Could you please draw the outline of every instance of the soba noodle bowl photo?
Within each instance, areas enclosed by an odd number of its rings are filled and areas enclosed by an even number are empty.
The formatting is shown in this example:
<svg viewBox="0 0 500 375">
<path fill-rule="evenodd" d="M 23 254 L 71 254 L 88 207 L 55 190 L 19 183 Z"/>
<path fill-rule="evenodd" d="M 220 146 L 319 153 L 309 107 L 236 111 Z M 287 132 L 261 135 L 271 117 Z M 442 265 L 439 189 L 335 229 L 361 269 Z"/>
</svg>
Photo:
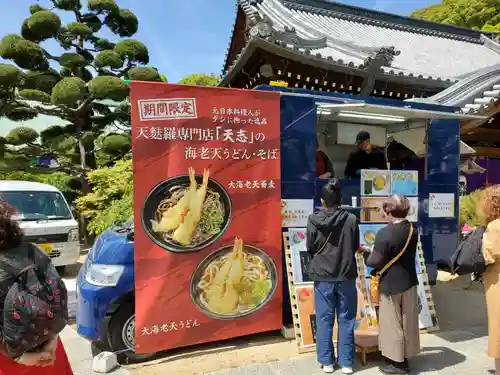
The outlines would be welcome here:
<svg viewBox="0 0 500 375">
<path fill-rule="evenodd" d="M 165 242 L 175 244 L 185 248 L 195 247 L 205 242 L 220 233 L 224 226 L 226 213 L 226 207 L 220 193 L 210 187 L 209 180 L 210 173 L 209 169 L 204 169 L 202 183 L 198 184 L 194 170 L 191 166 L 188 170 L 189 182 L 175 184 L 168 189 L 164 198 L 160 200 L 150 220 L 152 232 L 158 234 Z"/>
<path fill-rule="evenodd" d="M 271 259 L 262 251 L 253 247 L 245 246 L 241 238 L 236 236 L 232 250 L 223 248 L 220 256 L 210 256 L 206 264 L 202 266 L 199 274 L 195 274 L 192 281 L 192 291 L 195 302 L 203 310 L 219 317 L 236 317 L 245 316 L 255 311 L 269 299 L 275 288 L 276 278 L 276 271 Z"/>
</svg>

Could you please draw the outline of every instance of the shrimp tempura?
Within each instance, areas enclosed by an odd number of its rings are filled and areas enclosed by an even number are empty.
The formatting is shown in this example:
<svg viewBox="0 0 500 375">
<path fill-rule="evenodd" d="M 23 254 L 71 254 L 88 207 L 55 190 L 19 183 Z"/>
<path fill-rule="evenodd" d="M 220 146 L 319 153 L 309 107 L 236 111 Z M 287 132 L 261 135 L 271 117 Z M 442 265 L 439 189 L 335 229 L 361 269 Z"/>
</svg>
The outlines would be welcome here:
<svg viewBox="0 0 500 375">
<path fill-rule="evenodd" d="M 174 233 L 173 238 L 174 240 L 183 245 L 188 245 L 191 240 L 197 224 L 199 223 L 201 216 L 202 207 L 206 197 L 207 190 L 209 178 L 209 170 L 205 168 L 203 176 L 203 182 L 201 186 L 195 193 L 192 197 L 190 202 L 188 214 L 184 218 L 183 222 L 182 222 Z"/>
<path fill-rule="evenodd" d="M 193 197 L 197 191 L 197 183 L 195 177 L 195 170 L 191 167 L 189 167 L 188 172 L 190 181 L 190 185 L 188 191 L 184 195 L 177 203 L 177 204 L 164 212 L 160 221 L 160 222 L 151 219 L 152 227 L 153 232 L 167 232 L 175 229 L 181 224 L 183 217 L 187 212 L 189 210 L 189 206 Z"/>
<path fill-rule="evenodd" d="M 233 259 L 231 263 L 231 269 L 228 275 L 228 281 L 235 285 L 240 284 L 244 273 L 244 262 L 243 241 L 241 238 L 237 237 L 235 240 L 235 250 L 236 254 Z"/>
</svg>

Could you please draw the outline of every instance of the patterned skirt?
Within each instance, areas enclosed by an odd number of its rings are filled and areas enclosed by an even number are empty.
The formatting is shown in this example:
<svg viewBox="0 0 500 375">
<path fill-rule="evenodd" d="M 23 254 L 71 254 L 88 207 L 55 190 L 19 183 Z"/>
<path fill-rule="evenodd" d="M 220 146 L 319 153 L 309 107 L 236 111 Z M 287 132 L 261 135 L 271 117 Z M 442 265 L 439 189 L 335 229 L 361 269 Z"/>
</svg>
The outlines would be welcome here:
<svg viewBox="0 0 500 375">
<path fill-rule="evenodd" d="M 402 293 L 393 295 L 381 295 L 379 311 L 379 347 L 383 356 L 395 362 L 402 362 L 406 359 L 409 359 L 420 353 L 420 337 L 417 286 L 412 288 Z"/>
</svg>

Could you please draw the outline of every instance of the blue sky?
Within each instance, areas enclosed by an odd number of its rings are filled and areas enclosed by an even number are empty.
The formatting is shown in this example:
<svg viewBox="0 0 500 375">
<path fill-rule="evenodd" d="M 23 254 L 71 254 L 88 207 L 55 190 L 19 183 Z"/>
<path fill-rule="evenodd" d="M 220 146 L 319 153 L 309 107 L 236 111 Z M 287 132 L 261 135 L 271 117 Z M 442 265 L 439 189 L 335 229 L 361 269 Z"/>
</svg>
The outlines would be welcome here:
<svg viewBox="0 0 500 375">
<path fill-rule="evenodd" d="M 228 46 L 235 17 L 235 0 L 116 0 L 120 7 L 132 10 L 140 21 L 139 32 L 133 37 L 148 45 L 151 63 L 167 76 L 169 82 L 175 82 L 189 73 L 208 72 L 220 74 L 226 50 Z M 346 0 L 338 2 L 404 15 L 408 15 L 411 11 L 436 3 L 440 0 Z M 10 0 L 9 10 L 2 15 L 0 25 L 0 36 L 10 33 L 19 33 L 22 21 L 29 16 L 28 7 L 37 0 Z M 0 135 L 4 135 L 13 126 L 0 119 Z M 38 119 L 29 125 L 38 128 L 46 126 L 47 119 Z M 50 0 L 38 0 L 42 6 L 48 6 Z M 56 46 L 48 44 L 47 49 L 56 52 Z M 0 0 L 4 5 L 3 9 L 7 9 L 7 0 Z M 102 35 L 111 39 L 113 38 L 108 32 Z M 71 22 L 71 18 L 63 18 L 63 21 Z M 87 0 L 81 0 L 85 4 Z"/>
</svg>

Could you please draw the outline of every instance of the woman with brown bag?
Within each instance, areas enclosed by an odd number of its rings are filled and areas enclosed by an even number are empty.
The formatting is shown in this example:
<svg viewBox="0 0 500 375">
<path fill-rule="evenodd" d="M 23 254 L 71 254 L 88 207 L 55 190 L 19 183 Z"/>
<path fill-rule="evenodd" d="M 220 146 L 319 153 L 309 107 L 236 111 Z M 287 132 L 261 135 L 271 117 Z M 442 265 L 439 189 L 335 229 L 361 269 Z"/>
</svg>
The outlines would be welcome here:
<svg viewBox="0 0 500 375">
<path fill-rule="evenodd" d="M 381 209 L 383 215 L 387 216 L 389 224 L 378 232 L 373 248 L 369 250 L 365 249 L 365 262 L 367 266 L 376 269 L 372 272 L 370 293 L 376 306 L 379 298 L 379 347 L 388 364 L 379 368 L 380 372 L 387 375 L 398 374 L 407 374 L 409 370 L 408 360 L 420 352 L 420 338 L 417 288 L 418 282 L 415 261 L 418 239 L 418 232 L 406 218 L 411 207 L 409 200 L 402 196 L 394 195 L 384 202 Z"/>
</svg>

